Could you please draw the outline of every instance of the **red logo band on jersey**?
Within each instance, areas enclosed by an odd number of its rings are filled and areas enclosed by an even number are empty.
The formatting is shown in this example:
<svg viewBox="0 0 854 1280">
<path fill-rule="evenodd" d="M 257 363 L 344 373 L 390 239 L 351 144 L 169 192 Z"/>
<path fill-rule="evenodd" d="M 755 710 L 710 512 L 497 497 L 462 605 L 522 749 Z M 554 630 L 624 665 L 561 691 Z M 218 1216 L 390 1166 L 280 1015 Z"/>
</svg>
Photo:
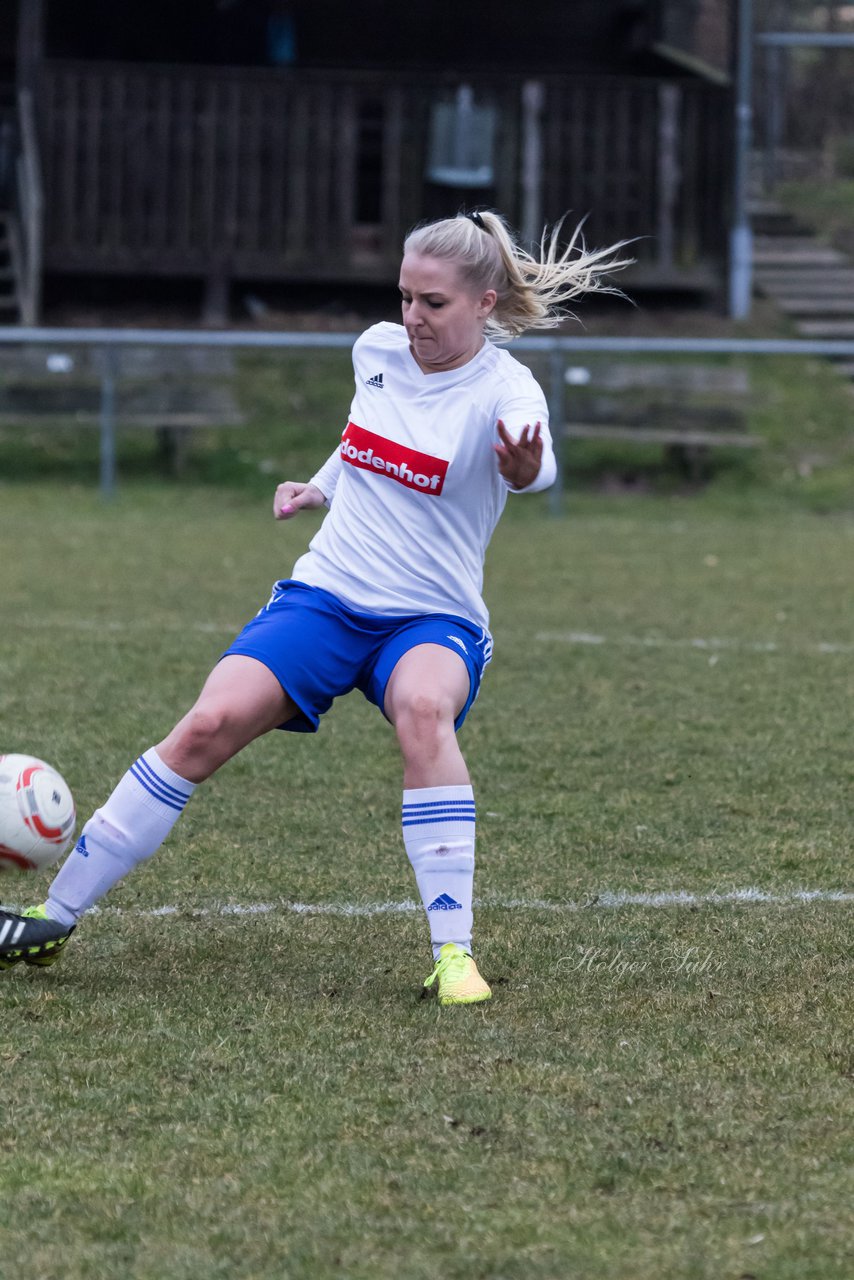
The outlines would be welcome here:
<svg viewBox="0 0 854 1280">
<path fill-rule="evenodd" d="M 416 451 L 380 436 L 350 422 L 344 432 L 341 444 L 341 455 L 344 461 L 355 467 L 386 475 L 403 485 L 427 494 L 441 495 L 449 461 Z"/>
</svg>

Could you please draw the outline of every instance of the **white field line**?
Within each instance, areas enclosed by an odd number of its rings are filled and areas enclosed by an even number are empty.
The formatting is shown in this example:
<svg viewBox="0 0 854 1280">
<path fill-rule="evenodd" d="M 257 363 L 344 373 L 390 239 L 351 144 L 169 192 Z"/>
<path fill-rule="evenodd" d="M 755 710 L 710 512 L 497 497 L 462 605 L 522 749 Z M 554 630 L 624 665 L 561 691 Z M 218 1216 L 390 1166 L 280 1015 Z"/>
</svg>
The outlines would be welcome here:
<svg viewBox="0 0 854 1280">
<path fill-rule="evenodd" d="M 491 896 L 475 900 L 475 908 L 509 911 L 551 912 L 557 914 L 571 914 L 586 910 L 640 908 L 687 908 L 730 905 L 799 906 L 820 902 L 837 903 L 854 903 L 854 892 L 816 889 L 794 889 L 775 892 L 749 887 L 735 890 L 697 893 L 686 890 L 642 892 L 603 890 L 579 901 L 567 900 L 562 901 Z M 110 907 L 91 909 L 92 913 L 104 913 L 142 917 L 164 917 L 182 915 L 193 917 L 216 917 L 281 914 L 330 916 L 339 918 L 370 917 L 419 913 L 424 908 L 413 900 L 366 903 L 312 903 L 292 902 L 224 903 L 203 907 L 168 905 L 131 911 Z"/>
<path fill-rule="evenodd" d="M 789 645 L 773 641 L 754 642 L 713 637 L 709 638 L 672 638 L 657 636 L 636 637 L 626 636 L 609 637 L 593 633 L 570 631 L 542 631 L 535 634 L 535 640 L 540 643 L 556 643 L 585 646 L 610 646 L 662 649 L 693 649 L 714 653 L 727 652 L 832 654 L 854 655 L 854 644 L 819 641 L 810 643 Z"/>
<path fill-rule="evenodd" d="M 102 635 L 133 634 L 150 631 L 187 633 L 235 635 L 249 619 L 249 615 L 241 622 L 232 624 L 197 621 L 155 621 L 144 618 L 132 621 L 102 620 L 87 618 L 58 618 L 48 617 L 43 619 L 23 618 L 10 620 L 10 624 L 3 623 L 6 629 L 12 625 L 23 630 L 56 630 L 78 632 L 96 636 Z"/>
<path fill-rule="evenodd" d="M 659 649 L 694 649 L 714 654 L 722 652 L 769 653 L 799 653 L 823 655 L 854 655 L 854 643 L 818 641 L 799 644 L 787 644 L 774 641 L 749 641 L 716 637 L 677 638 L 658 636 L 612 636 L 571 630 L 567 631 L 540 631 L 534 636 L 535 642 L 597 647 L 608 646 Z M 175 620 L 154 621 L 142 618 L 133 621 L 101 620 L 86 618 L 11 618 L 5 623 L 6 629 L 15 628 L 26 630 L 57 630 L 83 633 L 96 637 L 157 631 L 171 633 L 223 635 L 229 637 L 237 634 L 248 619 L 233 623 Z"/>
</svg>

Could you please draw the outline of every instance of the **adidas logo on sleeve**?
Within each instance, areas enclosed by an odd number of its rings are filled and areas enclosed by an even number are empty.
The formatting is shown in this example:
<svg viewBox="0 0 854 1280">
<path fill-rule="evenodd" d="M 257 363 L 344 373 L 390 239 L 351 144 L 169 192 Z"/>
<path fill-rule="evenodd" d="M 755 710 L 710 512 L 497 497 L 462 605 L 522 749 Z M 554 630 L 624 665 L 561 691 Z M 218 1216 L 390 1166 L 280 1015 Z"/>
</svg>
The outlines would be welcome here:
<svg viewBox="0 0 854 1280">
<path fill-rule="evenodd" d="M 383 381 L 383 373 L 381 372 L 365 380 L 367 386 L 373 387 L 379 389 L 383 389 L 384 384 Z"/>
</svg>

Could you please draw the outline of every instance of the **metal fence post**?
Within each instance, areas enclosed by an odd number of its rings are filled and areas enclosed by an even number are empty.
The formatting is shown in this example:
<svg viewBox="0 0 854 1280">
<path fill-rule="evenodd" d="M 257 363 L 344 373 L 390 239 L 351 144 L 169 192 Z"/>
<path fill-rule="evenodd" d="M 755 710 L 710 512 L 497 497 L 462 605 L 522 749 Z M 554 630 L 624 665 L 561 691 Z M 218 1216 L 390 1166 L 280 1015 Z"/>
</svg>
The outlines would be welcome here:
<svg viewBox="0 0 854 1280">
<path fill-rule="evenodd" d="M 733 319 L 742 320 L 749 318 L 752 298 L 752 232 L 748 205 L 750 151 L 752 140 L 752 86 L 753 0 L 737 0 L 736 17 L 736 89 L 732 208 L 732 223 L 730 231 L 730 247 L 729 314 Z"/>
<path fill-rule="evenodd" d="M 565 423 L 564 418 L 564 355 L 559 345 L 555 344 L 551 347 L 549 355 L 549 392 L 548 396 L 550 427 L 557 467 L 555 482 L 549 492 L 549 506 L 552 516 L 560 516 L 563 512 L 563 496 L 564 484 L 563 471 L 564 453 L 563 440 Z"/>
<path fill-rule="evenodd" d="M 116 489 L 115 400 L 118 357 L 117 346 L 109 345 L 101 348 L 102 372 L 100 420 L 100 488 L 102 497 L 108 500 L 114 497 Z"/>
</svg>

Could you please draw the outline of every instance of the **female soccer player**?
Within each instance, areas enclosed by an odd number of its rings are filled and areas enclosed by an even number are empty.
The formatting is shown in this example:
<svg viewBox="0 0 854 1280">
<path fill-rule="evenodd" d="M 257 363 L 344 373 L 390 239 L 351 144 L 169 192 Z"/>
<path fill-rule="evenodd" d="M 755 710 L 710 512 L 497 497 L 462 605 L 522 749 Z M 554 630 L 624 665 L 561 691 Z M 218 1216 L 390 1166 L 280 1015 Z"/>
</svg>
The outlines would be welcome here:
<svg viewBox="0 0 854 1280">
<path fill-rule="evenodd" d="M 437 984 L 442 1005 L 477 1003 L 492 995 L 471 954 L 475 805 L 470 777 L 455 735 L 473 703 L 493 647 L 481 591 L 486 547 L 509 493 L 538 492 L 553 483 L 556 471 L 543 393 L 528 369 L 491 342 L 559 323 L 565 303 L 591 290 L 612 291 L 601 275 L 624 265 L 612 249 L 586 253 L 573 242 L 561 252 L 556 229 L 535 258 L 517 245 L 500 215 L 482 211 L 417 227 L 406 239 L 400 275 L 403 324 L 378 323 L 354 345 L 355 394 L 339 446 L 310 482 L 282 482 L 275 491 L 274 516 L 281 521 L 325 504 L 328 514 L 289 578 L 276 583 L 269 601 L 241 632 L 210 674 L 196 703 L 163 740 L 136 759 L 105 804 L 87 821 L 77 844 L 51 884 L 46 902 L 19 915 L 0 911 L 0 965 L 53 963 L 82 914 L 162 843 L 196 787 L 252 740 L 274 728 L 313 733 L 336 697 L 358 687 L 393 725 L 403 758 L 402 834 L 429 923 L 435 965 L 424 986 Z"/>
</svg>

